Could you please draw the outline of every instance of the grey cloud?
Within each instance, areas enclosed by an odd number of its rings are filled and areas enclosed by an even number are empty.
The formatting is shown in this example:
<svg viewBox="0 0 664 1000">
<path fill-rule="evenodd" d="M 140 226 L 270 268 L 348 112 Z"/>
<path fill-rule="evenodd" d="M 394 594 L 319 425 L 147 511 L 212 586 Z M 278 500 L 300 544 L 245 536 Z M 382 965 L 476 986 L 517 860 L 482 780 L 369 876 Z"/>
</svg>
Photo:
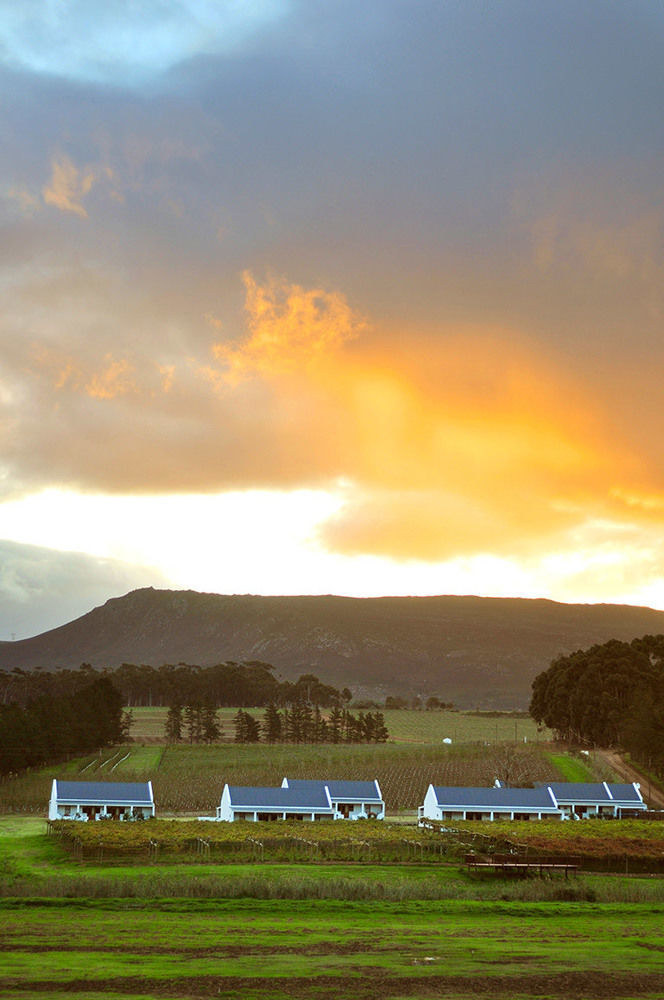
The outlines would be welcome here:
<svg viewBox="0 0 664 1000">
<path fill-rule="evenodd" d="M 0 639 L 5 641 L 29 637 L 62 625 L 86 613 L 107 600 L 143 586 L 169 587 L 169 582 L 160 571 L 108 559 L 96 558 L 73 552 L 57 552 L 49 549 L 0 540 Z"/>
</svg>

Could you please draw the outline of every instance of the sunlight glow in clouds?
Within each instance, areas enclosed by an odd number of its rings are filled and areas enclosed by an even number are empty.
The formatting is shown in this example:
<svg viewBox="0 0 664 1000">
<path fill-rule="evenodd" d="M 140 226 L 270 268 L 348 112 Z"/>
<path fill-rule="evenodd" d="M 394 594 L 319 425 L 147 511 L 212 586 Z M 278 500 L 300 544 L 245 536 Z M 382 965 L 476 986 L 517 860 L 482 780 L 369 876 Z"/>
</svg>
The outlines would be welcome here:
<svg viewBox="0 0 664 1000">
<path fill-rule="evenodd" d="M 220 341 L 220 325 L 211 314 L 200 319 L 209 336 L 198 358 L 188 353 L 165 365 L 157 355 L 100 353 L 84 337 L 65 354 L 33 345 L 29 363 L 39 380 L 39 397 L 61 424 L 48 448 L 48 425 L 30 425 L 45 440 L 24 447 L 23 463 L 34 459 L 44 482 L 67 467 L 82 491 L 47 490 L 3 505 L 3 536 L 9 539 L 155 566 L 179 585 L 196 589 L 286 593 L 335 592 L 350 594 L 469 592 L 582 600 L 591 584 L 598 600 L 662 601 L 657 581 L 661 548 L 655 528 L 660 509 L 639 479 L 639 465 L 606 431 L 603 410 L 580 390 L 568 373 L 515 331 L 485 326 L 424 331 L 405 340 L 357 315 L 341 292 L 311 289 L 273 277 L 262 283 L 245 272 L 245 336 Z M 103 434 L 105 449 L 85 446 L 80 420 L 91 442 Z M 197 490 L 178 489 L 189 468 Z M 161 414 L 170 433 L 158 428 Z"/>
<path fill-rule="evenodd" d="M 591 525 L 568 540 L 569 548 L 555 556 L 541 556 L 521 561 L 484 554 L 441 561 L 400 560 L 368 555 L 346 556 L 320 548 L 319 533 L 328 518 L 342 509 L 347 488 L 341 483 L 336 492 L 298 490 L 286 493 L 271 491 L 230 492 L 215 496 L 111 497 L 84 495 L 53 489 L 2 505 L 3 533 L 9 540 L 118 560 L 135 565 L 158 567 L 174 588 L 218 593 L 307 594 L 331 593 L 349 596 L 465 594 L 512 597 L 541 597 L 570 602 L 584 602 L 589 577 L 595 587 L 598 573 L 605 578 L 606 591 L 596 593 L 599 601 L 647 605 L 664 610 L 664 586 L 658 581 L 642 584 L 649 556 L 641 550 L 643 537 L 621 547 L 608 540 L 600 554 L 597 548 L 598 527 Z"/>
<path fill-rule="evenodd" d="M 0 133 L 5 141 L 0 167 L 0 538 L 152 565 L 180 586 L 230 592 L 469 593 L 664 604 L 664 417 L 660 377 L 664 368 L 664 187 L 661 168 L 664 19 L 658 5 L 617 0 L 601 9 L 572 0 L 506 0 L 499 4 L 389 0 L 139 0 L 0 0 Z"/>
</svg>

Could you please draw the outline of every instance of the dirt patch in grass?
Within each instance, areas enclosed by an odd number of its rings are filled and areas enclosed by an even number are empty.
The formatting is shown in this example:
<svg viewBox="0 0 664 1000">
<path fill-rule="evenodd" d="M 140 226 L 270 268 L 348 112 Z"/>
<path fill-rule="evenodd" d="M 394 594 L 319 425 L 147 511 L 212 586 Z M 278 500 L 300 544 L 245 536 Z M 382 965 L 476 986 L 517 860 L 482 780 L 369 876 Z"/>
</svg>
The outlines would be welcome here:
<svg viewBox="0 0 664 1000">
<path fill-rule="evenodd" d="M 366 941 L 356 941 L 341 943 L 321 941 L 310 945 L 251 945 L 251 956 L 291 954 L 314 956 L 366 954 L 368 947 Z M 178 957 L 189 959 L 204 958 L 213 956 L 219 958 L 237 958 L 247 955 L 247 947 L 243 945 L 228 945 L 223 944 L 205 947 L 178 947 L 177 950 L 168 946 L 132 946 L 129 952 L 133 955 L 161 955 L 172 956 L 177 952 Z M 54 952 L 59 954 L 68 952 L 80 953 L 81 949 L 76 945 L 58 944 L 54 946 L 46 944 L 24 944 L 0 943 L 0 952 L 42 954 Z M 128 954 L 126 945 L 95 945 L 90 950 L 97 954 Z M 371 953 L 393 952 L 395 948 L 391 945 L 382 946 L 371 943 Z"/>
<path fill-rule="evenodd" d="M 123 994 L 195 1000 L 260 995 L 271 997 L 287 996 L 296 1000 L 337 1000 L 341 996 L 352 997 L 356 1000 L 387 1000 L 391 997 L 496 997 L 554 997 L 560 1000 L 615 1000 L 626 997 L 655 997 L 664 995 L 664 974 L 563 973 L 550 976 L 534 975 L 475 977 L 444 976 L 398 977 L 383 974 L 380 969 L 363 969 L 360 975 L 283 978 L 237 977 L 210 976 L 159 980 L 136 977 L 117 978 L 107 983 L 98 983 L 90 980 L 44 981 L 25 983 L 5 979 L 1 986 L 14 992 L 88 994 L 102 995 L 106 991 L 115 996 Z"/>
</svg>

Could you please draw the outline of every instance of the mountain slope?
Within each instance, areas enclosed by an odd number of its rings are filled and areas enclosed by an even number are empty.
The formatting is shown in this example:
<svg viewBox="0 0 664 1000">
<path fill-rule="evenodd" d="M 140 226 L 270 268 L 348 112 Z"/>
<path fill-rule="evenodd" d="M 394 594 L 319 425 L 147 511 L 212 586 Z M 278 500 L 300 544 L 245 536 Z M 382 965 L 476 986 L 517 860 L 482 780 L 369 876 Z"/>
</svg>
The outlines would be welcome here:
<svg viewBox="0 0 664 1000">
<path fill-rule="evenodd" d="M 664 632 L 664 612 L 629 606 L 607 605 L 569 605 L 543 600 L 455 597 L 374 598 L 227 596 L 146 588 L 113 599 L 72 622 L 27 640 L 0 643 L 0 669 L 76 668 L 85 661 L 97 668 L 117 666 L 124 662 L 153 665 L 182 662 L 205 665 L 231 660 L 261 660 L 272 664 L 288 679 L 305 672 L 317 673 L 325 681 L 366 695 L 407 694 L 434 695 L 463 707 L 527 707 L 532 679 L 557 655 L 615 638 L 624 639 Z"/>
</svg>

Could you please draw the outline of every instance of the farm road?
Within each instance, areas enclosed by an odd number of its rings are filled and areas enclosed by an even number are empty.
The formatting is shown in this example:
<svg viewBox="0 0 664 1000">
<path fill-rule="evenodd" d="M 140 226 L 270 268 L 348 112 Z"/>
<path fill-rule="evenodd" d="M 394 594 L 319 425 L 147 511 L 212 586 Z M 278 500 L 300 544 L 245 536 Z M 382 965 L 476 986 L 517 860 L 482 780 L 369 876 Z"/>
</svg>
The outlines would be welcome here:
<svg viewBox="0 0 664 1000">
<path fill-rule="evenodd" d="M 627 782 L 639 782 L 641 786 L 641 793 L 650 807 L 659 810 L 664 810 L 664 793 L 658 788 L 652 785 L 647 777 L 642 775 L 640 771 L 623 759 L 621 755 L 614 751 L 606 750 L 597 750 L 596 754 L 623 780 Z"/>
</svg>

